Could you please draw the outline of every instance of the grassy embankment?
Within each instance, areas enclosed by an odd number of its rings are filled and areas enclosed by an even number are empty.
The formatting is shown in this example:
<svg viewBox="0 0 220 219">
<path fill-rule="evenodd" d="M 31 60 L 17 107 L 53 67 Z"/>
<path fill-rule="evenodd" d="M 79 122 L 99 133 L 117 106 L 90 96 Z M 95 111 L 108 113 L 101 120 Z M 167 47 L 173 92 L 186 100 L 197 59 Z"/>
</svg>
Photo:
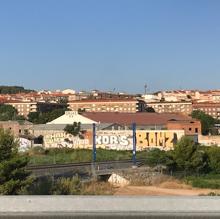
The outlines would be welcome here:
<svg viewBox="0 0 220 219">
<path fill-rule="evenodd" d="M 92 160 L 92 150 L 80 149 L 53 149 L 45 150 L 42 148 L 34 148 L 27 152 L 29 157 L 30 157 L 30 164 L 32 165 L 51 164 L 68 163 L 87 162 L 91 162 Z M 132 151 L 123 151 L 109 150 L 97 149 L 97 161 L 121 160 L 132 159 Z M 146 158 L 147 154 L 147 150 L 142 152 L 137 152 L 137 159 Z"/>
<path fill-rule="evenodd" d="M 36 178 L 30 187 L 29 187 L 25 189 L 21 192 L 21 195 L 113 195 L 115 191 L 116 188 L 107 182 L 101 182 L 95 181 L 87 182 L 83 182 L 76 176 L 72 178 L 55 178 L 51 177 L 47 176 L 49 177 Z"/>
<path fill-rule="evenodd" d="M 57 164 L 61 163 L 88 162 L 92 162 L 92 151 L 90 150 L 78 149 L 80 150 L 68 149 L 54 149 L 46 150 L 42 148 L 36 148 L 29 151 L 28 154 L 30 158 L 30 165 L 52 164 L 57 163 Z M 190 176 L 182 177 L 181 180 L 194 187 L 201 188 L 220 189 L 220 174 L 209 173 L 209 174 L 192 175 Z M 97 149 L 97 161 L 119 160 L 132 159 L 132 151 L 123 151 L 109 150 Z M 137 159 L 149 159 L 150 154 L 147 150 L 142 152 L 137 152 Z M 157 156 L 154 158 L 159 159 L 159 157 Z"/>
</svg>

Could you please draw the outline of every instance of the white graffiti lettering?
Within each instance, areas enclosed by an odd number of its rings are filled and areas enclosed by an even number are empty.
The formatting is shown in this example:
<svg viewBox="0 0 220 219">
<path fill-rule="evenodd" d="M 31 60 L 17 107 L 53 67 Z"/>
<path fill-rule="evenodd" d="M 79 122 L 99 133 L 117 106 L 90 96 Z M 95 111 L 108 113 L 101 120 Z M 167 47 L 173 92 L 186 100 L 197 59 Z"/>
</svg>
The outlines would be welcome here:
<svg viewBox="0 0 220 219">
<path fill-rule="evenodd" d="M 104 136 L 97 136 L 96 139 L 96 144 L 99 145 L 113 145 L 118 144 L 122 146 L 126 146 L 129 145 L 129 141 L 127 137 L 128 136 L 106 136 L 102 135 Z"/>
</svg>

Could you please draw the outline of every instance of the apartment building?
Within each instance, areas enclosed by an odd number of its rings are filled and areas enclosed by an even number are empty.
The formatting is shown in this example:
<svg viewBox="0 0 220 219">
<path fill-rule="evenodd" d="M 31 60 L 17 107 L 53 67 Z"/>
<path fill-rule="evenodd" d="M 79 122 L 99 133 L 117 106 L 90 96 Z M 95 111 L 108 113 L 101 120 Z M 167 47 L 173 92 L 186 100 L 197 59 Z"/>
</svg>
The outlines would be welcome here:
<svg viewBox="0 0 220 219">
<path fill-rule="evenodd" d="M 197 103 L 193 103 L 192 106 L 193 110 L 198 110 L 202 111 L 207 114 L 213 117 L 213 118 L 220 119 L 220 103 L 206 102 L 195 102 Z"/>
<path fill-rule="evenodd" d="M 157 92 L 152 95 L 146 95 L 147 98 L 143 97 L 148 102 L 155 102 L 154 100 L 158 99 L 158 101 L 162 100 L 165 102 L 181 102 L 186 101 L 186 102 L 190 101 L 205 102 L 220 102 L 220 90 L 198 91 L 200 90 L 174 90 L 172 91 L 161 91 Z"/>
<path fill-rule="evenodd" d="M 147 105 L 148 107 L 152 107 L 155 111 L 155 112 L 160 113 L 181 113 L 186 115 L 190 115 L 192 111 L 192 102 L 154 102 L 152 103 L 148 103 Z"/>
<path fill-rule="evenodd" d="M 28 102 L 22 101 L 10 101 L 6 103 L 5 104 L 13 106 L 18 111 L 18 115 L 20 115 L 26 117 L 27 117 L 29 113 L 34 112 L 47 112 L 56 109 L 61 109 L 66 107 L 66 105 L 64 104 L 51 103 L 41 102 L 36 102 L 26 101 Z"/>
<path fill-rule="evenodd" d="M 141 100 L 129 99 L 93 99 L 91 100 L 69 101 L 71 102 L 68 103 L 69 107 L 72 111 L 79 111 L 79 110 L 87 112 L 115 112 L 128 113 L 132 113 L 141 112 L 145 110 L 145 102 Z"/>
</svg>

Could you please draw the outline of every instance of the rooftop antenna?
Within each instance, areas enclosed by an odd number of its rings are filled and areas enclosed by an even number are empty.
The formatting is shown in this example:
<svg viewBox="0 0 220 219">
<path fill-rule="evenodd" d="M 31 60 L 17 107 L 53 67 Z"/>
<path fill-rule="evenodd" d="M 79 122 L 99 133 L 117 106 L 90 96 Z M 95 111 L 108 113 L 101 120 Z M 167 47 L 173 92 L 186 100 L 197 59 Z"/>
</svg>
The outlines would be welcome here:
<svg viewBox="0 0 220 219">
<path fill-rule="evenodd" d="M 145 84 L 144 86 L 145 96 L 147 93 L 147 84 Z"/>
</svg>

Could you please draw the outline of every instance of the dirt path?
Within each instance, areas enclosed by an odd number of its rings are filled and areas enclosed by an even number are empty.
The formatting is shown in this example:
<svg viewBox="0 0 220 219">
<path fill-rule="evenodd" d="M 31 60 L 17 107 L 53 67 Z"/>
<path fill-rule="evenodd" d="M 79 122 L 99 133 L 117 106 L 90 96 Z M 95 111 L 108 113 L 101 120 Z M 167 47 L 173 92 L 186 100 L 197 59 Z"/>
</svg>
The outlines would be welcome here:
<svg viewBox="0 0 220 219">
<path fill-rule="evenodd" d="M 203 194 L 207 194 L 211 192 L 213 192 L 220 193 L 220 191 L 219 190 L 203 189 L 194 189 L 196 188 L 188 189 L 182 189 L 172 188 L 174 189 L 168 188 L 162 188 L 155 186 L 128 186 L 126 187 L 118 188 L 115 194 L 116 195 L 140 195 L 165 196 L 169 195 L 172 196 L 172 195 L 177 196 L 197 196 Z"/>
</svg>

